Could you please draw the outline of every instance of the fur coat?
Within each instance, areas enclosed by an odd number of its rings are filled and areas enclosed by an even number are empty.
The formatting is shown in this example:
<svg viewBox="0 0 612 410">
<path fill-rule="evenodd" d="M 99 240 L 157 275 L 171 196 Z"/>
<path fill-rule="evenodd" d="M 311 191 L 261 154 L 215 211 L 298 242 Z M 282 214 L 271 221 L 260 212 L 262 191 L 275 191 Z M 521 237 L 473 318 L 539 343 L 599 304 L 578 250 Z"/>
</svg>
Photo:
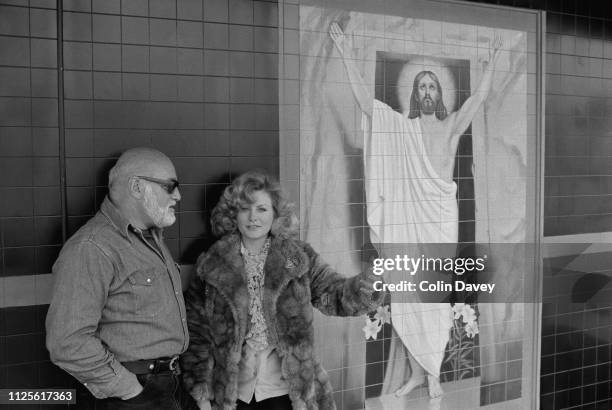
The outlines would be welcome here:
<svg viewBox="0 0 612 410">
<path fill-rule="evenodd" d="M 314 355 L 313 305 L 326 315 L 345 316 L 361 315 L 375 309 L 381 302 L 381 293 L 373 290 L 373 276 L 362 274 L 348 278 L 332 270 L 306 242 L 290 239 L 273 238 L 264 268 L 264 286 L 262 306 L 268 330 L 268 343 L 276 348 L 281 361 L 281 372 L 289 387 L 289 396 L 294 410 L 335 410 L 331 386 L 327 374 Z M 212 409 L 235 410 L 238 393 L 238 372 L 242 349 L 247 331 L 249 298 L 246 283 L 246 274 L 240 251 L 240 237 L 236 233 L 223 237 L 198 258 L 197 273 L 193 279 L 186 296 L 187 314 L 191 341 L 188 349 L 182 356 L 183 380 L 189 392 L 202 391 L 211 401 Z"/>
</svg>

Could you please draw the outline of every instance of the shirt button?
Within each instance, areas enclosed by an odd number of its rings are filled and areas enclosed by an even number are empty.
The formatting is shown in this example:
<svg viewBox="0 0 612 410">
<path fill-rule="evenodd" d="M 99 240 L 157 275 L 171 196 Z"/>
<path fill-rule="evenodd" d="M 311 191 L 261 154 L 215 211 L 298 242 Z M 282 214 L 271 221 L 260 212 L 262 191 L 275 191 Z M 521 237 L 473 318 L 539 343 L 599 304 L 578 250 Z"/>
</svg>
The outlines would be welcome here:
<svg viewBox="0 0 612 410">
<path fill-rule="evenodd" d="M 89 385 L 85 382 L 85 383 L 82 384 L 85 386 Z"/>
<path fill-rule="evenodd" d="M 175 294 L 178 295 L 180 293 L 177 291 L 175 291 Z"/>
<path fill-rule="evenodd" d="M 187 320 L 184 318 L 182 318 L 182 321 L 185 322 Z"/>
<path fill-rule="evenodd" d="M 147 278 L 146 282 L 149 283 L 151 283 L 151 279 L 149 278 Z"/>
</svg>

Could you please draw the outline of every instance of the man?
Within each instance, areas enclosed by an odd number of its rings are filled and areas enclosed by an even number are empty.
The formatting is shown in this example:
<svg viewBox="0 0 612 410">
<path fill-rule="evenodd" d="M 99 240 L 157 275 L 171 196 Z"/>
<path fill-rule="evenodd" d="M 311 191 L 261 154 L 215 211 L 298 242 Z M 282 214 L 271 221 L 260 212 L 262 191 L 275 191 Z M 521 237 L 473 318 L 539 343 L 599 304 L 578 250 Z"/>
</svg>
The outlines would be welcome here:
<svg viewBox="0 0 612 410">
<path fill-rule="evenodd" d="M 196 402 L 183 390 L 179 379 L 178 356 L 187 349 L 189 339 L 179 270 L 163 240 L 162 231 L 176 221 L 174 207 L 181 198 L 175 168 L 167 156 L 151 148 L 136 148 L 124 152 L 109 173 L 109 196 L 104 200 L 98 213 L 68 240 L 53 267 L 54 283 L 53 295 L 46 322 L 47 344 L 52 361 L 79 380 L 97 399 L 96 408 L 120 409 L 141 408 L 170 409 L 197 409 Z"/>
<path fill-rule="evenodd" d="M 456 243 L 458 239 L 458 210 L 456 197 L 457 185 L 452 181 L 457 146 L 462 135 L 487 97 L 491 87 L 494 67 L 499 57 L 500 39 L 494 41 L 490 62 L 485 68 L 480 84 L 472 96 L 465 101 L 459 110 L 449 114 L 444 106 L 441 87 L 436 75 L 430 71 L 421 71 L 414 79 L 410 98 L 405 93 L 407 81 L 404 69 L 398 82 L 398 96 L 403 113 L 396 112 L 386 104 L 373 98 L 354 62 L 344 52 L 344 33 L 337 23 L 330 25 L 330 35 L 342 57 L 355 98 L 366 119 L 371 122 L 371 133 L 365 132 L 365 141 L 359 141 L 356 145 L 364 150 L 367 211 L 371 242 L 377 244 L 415 244 Z M 440 369 L 452 324 L 451 309 L 448 303 L 422 303 L 410 293 L 391 292 L 392 325 L 407 350 L 411 371 L 410 378 L 394 393 L 399 396 L 407 394 L 427 380 L 430 397 L 435 398 L 443 393 L 439 381 Z M 384 277 L 389 283 L 406 277 Z"/>
</svg>

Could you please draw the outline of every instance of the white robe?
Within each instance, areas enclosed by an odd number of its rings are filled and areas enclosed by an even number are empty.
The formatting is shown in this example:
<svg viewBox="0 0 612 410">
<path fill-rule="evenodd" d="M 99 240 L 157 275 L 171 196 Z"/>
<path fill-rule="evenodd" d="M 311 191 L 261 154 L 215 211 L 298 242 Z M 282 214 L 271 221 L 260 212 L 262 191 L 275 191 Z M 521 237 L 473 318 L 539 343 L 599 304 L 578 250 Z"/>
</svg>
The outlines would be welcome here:
<svg viewBox="0 0 612 410">
<path fill-rule="evenodd" d="M 394 257 L 396 253 L 385 251 L 384 244 L 456 243 L 458 238 L 458 209 L 456 197 L 457 184 L 440 179 L 427 157 L 423 144 L 419 118 L 409 119 L 378 100 L 374 100 L 371 135 L 365 131 L 364 151 L 367 210 L 367 219 L 370 229 L 371 243 L 383 245 L 381 257 Z M 417 294 L 410 292 L 391 292 L 391 318 L 393 327 L 404 345 L 427 372 L 438 377 L 452 323 L 450 303 L 419 303 Z M 396 272 L 394 278 L 385 276 L 386 281 L 393 282 L 411 277 L 398 277 Z"/>
</svg>

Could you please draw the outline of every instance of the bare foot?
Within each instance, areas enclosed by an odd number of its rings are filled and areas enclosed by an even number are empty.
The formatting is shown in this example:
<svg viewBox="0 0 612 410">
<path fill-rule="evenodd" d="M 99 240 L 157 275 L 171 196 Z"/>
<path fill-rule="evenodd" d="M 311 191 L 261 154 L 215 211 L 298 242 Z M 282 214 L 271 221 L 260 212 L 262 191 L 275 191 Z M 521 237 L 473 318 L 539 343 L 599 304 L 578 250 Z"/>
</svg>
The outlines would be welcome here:
<svg viewBox="0 0 612 410">
<path fill-rule="evenodd" d="M 430 375 L 427 376 L 429 394 L 430 398 L 434 399 L 439 397 L 444 393 L 441 386 L 438 378 L 434 376 Z"/>
<path fill-rule="evenodd" d="M 422 376 L 418 376 L 416 377 L 411 377 L 407 383 L 406 383 L 394 392 L 394 396 L 398 397 L 409 394 L 409 393 L 417 387 L 425 383 L 425 378 Z"/>
</svg>

